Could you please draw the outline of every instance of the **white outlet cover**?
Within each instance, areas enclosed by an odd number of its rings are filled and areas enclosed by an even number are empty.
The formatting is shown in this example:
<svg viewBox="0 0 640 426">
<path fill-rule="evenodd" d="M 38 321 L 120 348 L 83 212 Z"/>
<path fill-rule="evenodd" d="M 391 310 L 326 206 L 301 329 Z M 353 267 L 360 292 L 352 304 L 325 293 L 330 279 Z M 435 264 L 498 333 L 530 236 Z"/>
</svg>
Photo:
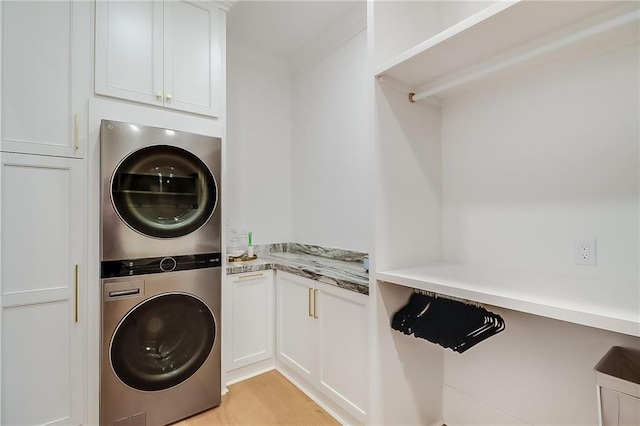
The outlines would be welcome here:
<svg viewBox="0 0 640 426">
<path fill-rule="evenodd" d="M 577 265 L 581 265 L 596 266 L 596 239 L 587 239 L 585 240 L 576 240 L 574 246 L 574 263 Z"/>
</svg>

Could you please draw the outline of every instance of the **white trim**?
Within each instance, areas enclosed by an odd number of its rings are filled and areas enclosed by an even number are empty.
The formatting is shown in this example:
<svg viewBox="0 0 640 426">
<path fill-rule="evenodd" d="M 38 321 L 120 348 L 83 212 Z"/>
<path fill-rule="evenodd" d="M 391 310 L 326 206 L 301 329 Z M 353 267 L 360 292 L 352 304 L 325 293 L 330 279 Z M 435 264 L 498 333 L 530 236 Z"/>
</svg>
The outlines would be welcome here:
<svg viewBox="0 0 640 426">
<path fill-rule="evenodd" d="M 283 58 L 231 39 L 227 39 L 227 60 L 251 67 L 264 72 L 289 79 L 293 79 L 322 59 L 327 56 L 367 28 L 367 20 L 366 13 L 362 14 L 361 5 L 356 5 L 338 20 L 294 54 L 289 58 Z"/>
<path fill-rule="evenodd" d="M 291 57 L 289 61 L 291 70 L 291 75 L 294 78 L 301 74 L 317 62 L 330 54 L 341 46 L 367 28 L 367 21 L 366 14 L 362 14 L 358 4 L 328 28 L 308 43 L 298 52 Z"/>
<path fill-rule="evenodd" d="M 227 41 L 227 62 L 235 62 L 258 70 L 270 74 L 287 79 L 291 79 L 291 72 L 289 62 L 285 59 L 277 56 L 257 49 L 249 45 L 229 39 Z"/>
<path fill-rule="evenodd" d="M 270 361 L 270 366 L 261 368 L 260 369 L 261 365 L 252 365 L 245 368 L 238 369 L 230 371 L 225 373 L 226 381 L 226 387 L 230 386 L 237 383 L 241 382 L 266 373 L 276 369 L 276 367 L 273 359 L 266 361 Z"/>
<path fill-rule="evenodd" d="M 363 424 L 349 414 L 345 412 L 331 401 L 323 399 L 320 394 L 320 391 L 316 391 L 314 387 L 308 384 L 305 380 L 301 380 L 292 372 L 287 369 L 285 365 L 278 364 L 275 369 L 295 386 L 317 404 L 331 416 L 343 425 L 358 425 Z"/>
</svg>

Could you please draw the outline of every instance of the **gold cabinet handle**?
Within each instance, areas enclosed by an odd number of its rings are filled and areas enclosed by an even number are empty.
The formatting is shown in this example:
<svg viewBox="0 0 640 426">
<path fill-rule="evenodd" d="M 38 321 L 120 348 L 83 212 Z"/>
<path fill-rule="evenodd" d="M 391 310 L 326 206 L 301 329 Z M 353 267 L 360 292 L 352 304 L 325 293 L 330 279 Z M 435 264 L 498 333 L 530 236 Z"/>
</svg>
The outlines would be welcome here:
<svg viewBox="0 0 640 426">
<path fill-rule="evenodd" d="M 314 289 L 314 311 L 313 318 L 317 319 L 318 318 L 317 311 L 317 303 L 318 293 L 318 289 Z"/>
<path fill-rule="evenodd" d="M 312 306 L 313 290 L 314 290 L 313 288 L 309 288 L 308 291 L 309 291 L 308 298 L 308 316 L 313 318 L 314 314 L 312 314 Z"/>
<path fill-rule="evenodd" d="M 166 100 L 170 102 L 172 99 L 172 95 L 171 93 L 167 93 L 166 98 Z"/>
<path fill-rule="evenodd" d="M 161 91 L 157 91 L 156 93 L 156 97 L 159 102 L 162 98 L 163 94 Z"/>
<path fill-rule="evenodd" d="M 79 114 L 76 113 L 74 116 L 74 150 L 78 150 L 79 146 Z"/>
<path fill-rule="evenodd" d="M 79 311 L 78 307 L 79 302 L 78 298 L 79 286 L 78 278 L 79 274 L 79 265 L 76 264 L 74 273 L 75 277 L 75 323 L 78 323 L 79 319 Z"/>
<path fill-rule="evenodd" d="M 262 277 L 264 276 L 264 273 L 253 273 L 255 274 L 243 275 L 239 276 L 238 279 L 240 280 L 253 278 Z"/>
</svg>

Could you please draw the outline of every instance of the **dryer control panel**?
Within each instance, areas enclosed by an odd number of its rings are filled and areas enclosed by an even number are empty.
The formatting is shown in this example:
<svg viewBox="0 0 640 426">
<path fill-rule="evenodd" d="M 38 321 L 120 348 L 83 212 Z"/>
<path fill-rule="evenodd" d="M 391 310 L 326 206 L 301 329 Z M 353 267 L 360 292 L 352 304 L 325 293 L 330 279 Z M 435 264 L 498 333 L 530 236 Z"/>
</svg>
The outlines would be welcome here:
<svg viewBox="0 0 640 426">
<path fill-rule="evenodd" d="M 151 274 L 196 269 L 219 267 L 221 266 L 221 252 L 204 254 L 171 256 L 123 260 L 107 261 L 101 262 L 101 278 L 123 277 L 130 276 Z"/>
</svg>

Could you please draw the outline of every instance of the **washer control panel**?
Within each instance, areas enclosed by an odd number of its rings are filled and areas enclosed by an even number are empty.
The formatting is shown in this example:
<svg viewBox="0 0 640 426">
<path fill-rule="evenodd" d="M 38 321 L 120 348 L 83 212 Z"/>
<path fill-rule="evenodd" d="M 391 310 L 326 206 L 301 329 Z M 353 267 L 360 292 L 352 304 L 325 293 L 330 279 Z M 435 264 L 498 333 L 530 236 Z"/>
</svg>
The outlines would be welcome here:
<svg viewBox="0 0 640 426">
<path fill-rule="evenodd" d="M 180 271 L 207 268 L 220 267 L 222 263 L 221 252 L 204 254 L 172 256 L 111 261 L 105 261 L 101 262 L 101 278 L 121 277 Z"/>
</svg>

